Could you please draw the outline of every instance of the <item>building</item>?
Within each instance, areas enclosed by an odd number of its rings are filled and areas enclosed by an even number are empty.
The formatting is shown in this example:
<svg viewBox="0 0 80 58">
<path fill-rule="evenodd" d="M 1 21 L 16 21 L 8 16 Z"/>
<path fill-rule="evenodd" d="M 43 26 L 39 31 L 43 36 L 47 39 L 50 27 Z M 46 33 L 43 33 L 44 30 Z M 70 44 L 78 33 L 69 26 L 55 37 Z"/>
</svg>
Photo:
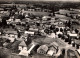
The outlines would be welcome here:
<svg viewBox="0 0 80 58">
<path fill-rule="evenodd" d="M 26 41 L 22 41 L 19 45 L 18 47 L 19 49 L 17 50 L 20 50 L 19 56 L 20 55 L 28 56 L 27 47 L 26 43 L 24 42 Z"/>
<path fill-rule="evenodd" d="M 80 40 L 75 40 L 74 44 L 75 42 L 75 46 L 78 50 L 80 47 Z"/>
<path fill-rule="evenodd" d="M 25 41 L 23 41 L 19 44 L 19 48 L 20 52 L 19 55 L 29 56 L 28 55 L 30 54 L 37 44 L 38 43 L 33 42 L 28 45 L 27 45 Z"/>
<path fill-rule="evenodd" d="M 26 13 L 27 15 L 30 14 L 28 15 L 33 15 L 38 17 L 47 16 L 51 13 L 47 12 L 45 12 L 37 11 L 37 12 L 31 9 L 29 9 L 33 11 L 24 11 L 21 13 Z"/>
<path fill-rule="evenodd" d="M 26 34 L 29 34 L 34 35 L 34 32 L 28 31 L 23 32 Z"/>
<path fill-rule="evenodd" d="M 49 16 L 44 16 L 43 15 L 42 20 L 50 20 L 52 18 Z"/>
<path fill-rule="evenodd" d="M 50 47 L 47 53 L 48 56 L 54 56 L 55 53 L 56 55 L 56 49 L 54 47 Z"/>
<path fill-rule="evenodd" d="M 19 19 L 15 19 L 14 22 L 17 23 L 21 22 L 21 20 Z"/>
<path fill-rule="evenodd" d="M 14 39 L 18 38 L 18 34 L 17 31 L 13 30 L 7 30 L 7 29 L 4 31 L 5 35 L 5 36 L 13 38 L 16 38 Z"/>
<path fill-rule="evenodd" d="M 59 47 L 58 49 L 59 45 L 55 42 L 51 42 L 53 43 L 50 43 L 49 48 L 47 54 L 49 56 L 55 56 L 53 55 L 58 53 L 58 51 Z"/>
<path fill-rule="evenodd" d="M 42 54 L 46 54 L 48 50 L 48 46 L 46 45 L 42 45 L 37 49 L 37 53 Z"/>
</svg>

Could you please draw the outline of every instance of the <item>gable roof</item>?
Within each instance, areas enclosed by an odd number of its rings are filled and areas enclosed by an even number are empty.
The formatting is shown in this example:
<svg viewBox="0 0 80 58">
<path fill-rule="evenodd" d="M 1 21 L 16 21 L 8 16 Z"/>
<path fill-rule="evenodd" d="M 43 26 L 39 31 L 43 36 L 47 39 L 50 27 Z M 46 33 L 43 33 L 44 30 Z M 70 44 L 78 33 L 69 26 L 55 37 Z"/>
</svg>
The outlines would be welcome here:
<svg viewBox="0 0 80 58">
<path fill-rule="evenodd" d="M 25 46 L 23 47 L 27 46 L 25 42 L 26 41 L 22 41 L 19 45 L 20 46 Z"/>
</svg>

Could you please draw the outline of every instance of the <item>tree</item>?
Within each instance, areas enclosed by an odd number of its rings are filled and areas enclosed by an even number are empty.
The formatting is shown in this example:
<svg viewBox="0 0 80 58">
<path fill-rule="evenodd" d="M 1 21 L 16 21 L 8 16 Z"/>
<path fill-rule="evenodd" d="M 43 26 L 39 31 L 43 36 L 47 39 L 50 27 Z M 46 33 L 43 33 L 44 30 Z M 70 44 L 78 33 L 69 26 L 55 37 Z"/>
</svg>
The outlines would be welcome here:
<svg viewBox="0 0 80 58">
<path fill-rule="evenodd" d="M 52 24 L 50 27 L 50 30 L 54 30 L 55 28 L 54 24 L 53 26 Z"/>
<path fill-rule="evenodd" d="M 20 15 L 19 14 L 18 19 L 22 19 L 21 20 L 25 18 L 25 16 L 24 15 Z"/>
<path fill-rule="evenodd" d="M 9 17 L 3 16 L 2 19 L 2 25 L 5 26 L 7 25 L 6 19 L 7 21 L 9 19 Z"/>
<path fill-rule="evenodd" d="M 69 20 L 67 24 L 68 27 L 71 27 L 71 21 Z"/>
<path fill-rule="evenodd" d="M 27 41 L 25 41 L 26 45 L 28 45 L 32 42 L 31 37 L 31 35 L 29 33 L 27 39 L 26 37 Z"/>
</svg>

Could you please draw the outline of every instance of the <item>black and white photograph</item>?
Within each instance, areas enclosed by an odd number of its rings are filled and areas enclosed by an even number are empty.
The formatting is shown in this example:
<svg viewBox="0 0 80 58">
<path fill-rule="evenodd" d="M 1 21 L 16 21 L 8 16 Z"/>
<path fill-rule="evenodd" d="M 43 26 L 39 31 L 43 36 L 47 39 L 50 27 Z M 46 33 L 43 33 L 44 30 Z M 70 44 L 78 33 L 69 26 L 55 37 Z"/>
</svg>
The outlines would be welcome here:
<svg viewBox="0 0 80 58">
<path fill-rule="evenodd" d="M 80 58 L 80 0 L 0 0 L 0 58 Z"/>
</svg>

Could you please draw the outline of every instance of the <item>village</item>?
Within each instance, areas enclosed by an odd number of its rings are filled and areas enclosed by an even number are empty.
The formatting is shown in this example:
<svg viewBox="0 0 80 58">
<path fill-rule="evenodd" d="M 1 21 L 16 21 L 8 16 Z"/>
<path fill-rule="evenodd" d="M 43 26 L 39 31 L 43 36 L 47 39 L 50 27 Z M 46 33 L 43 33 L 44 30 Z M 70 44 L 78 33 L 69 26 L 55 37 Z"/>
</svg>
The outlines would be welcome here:
<svg viewBox="0 0 80 58">
<path fill-rule="evenodd" d="M 33 58 L 31 57 L 36 58 L 48 58 L 52 57 L 53 58 L 60 58 L 58 57 L 65 58 L 80 58 L 80 9 L 76 9 L 70 8 L 69 10 L 67 9 L 59 9 L 59 11 L 53 12 L 53 11 L 49 9 L 44 9 L 43 7 L 43 9 L 39 7 L 35 7 L 34 5 L 12 4 L 7 4 L 7 7 L 6 4 L 0 4 L 0 6 L 3 6 L 3 8 L 0 8 L 0 48 L 8 49 L 12 52 L 10 53 L 15 55 L 22 56 L 25 58 L 30 58 L 28 57 Z M 11 56 L 11 54 L 8 58 L 10 57 L 15 58 L 18 56 Z M 12 6 L 12 8 L 10 7 L 8 6 Z M 69 54 L 71 53 L 72 55 Z"/>
</svg>

